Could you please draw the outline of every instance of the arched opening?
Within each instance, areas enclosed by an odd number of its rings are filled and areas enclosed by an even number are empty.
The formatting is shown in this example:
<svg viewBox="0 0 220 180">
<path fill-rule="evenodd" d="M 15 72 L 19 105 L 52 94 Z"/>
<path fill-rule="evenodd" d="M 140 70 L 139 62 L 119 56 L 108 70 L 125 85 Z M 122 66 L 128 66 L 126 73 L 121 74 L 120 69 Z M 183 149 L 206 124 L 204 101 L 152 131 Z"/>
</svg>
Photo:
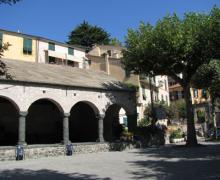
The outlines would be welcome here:
<svg viewBox="0 0 220 180">
<path fill-rule="evenodd" d="M 69 129 L 70 141 L 73 142 L 93 142 L 97 141 L 98 137 L 98 124 L 96 108 L 93 104 L 85 102 L 77 102 L 72 108 L 70 112 L 69 125 Z"/>
<path fill-rule="evenodd" d="M 16 145 L 18 141 L 18 122 L 19 124 L 18 117 L 18 108 L 13 102 L 6 98 L 2 97 L 0 97 L 0 146 L 7 146 Z"/>
<path fill-rule="evenodd" d="M 63 112 L 58 107 L 55 103 L 50 100 L 46 99 L 41 99 L 36 101 L 29 107 L 28 114 L 26 120 L 26 140 L 28 144 L 48 144 L 61 143 L 62 139 L 63 139 L 62 135 L 63 129 L 62 116 Z"/>
<path fill-rule="evenodd" d="M 127 119 L 126 112 L 124 108 L 117 104 L 112 104 L 107 110 L 105 114 L 104 123 L 104 137 L 105 141 L 114 141 L 120 139 L 121 134 L 123 131 L 123 130 L 127 129 L 128 125 Z"/>
</svg>

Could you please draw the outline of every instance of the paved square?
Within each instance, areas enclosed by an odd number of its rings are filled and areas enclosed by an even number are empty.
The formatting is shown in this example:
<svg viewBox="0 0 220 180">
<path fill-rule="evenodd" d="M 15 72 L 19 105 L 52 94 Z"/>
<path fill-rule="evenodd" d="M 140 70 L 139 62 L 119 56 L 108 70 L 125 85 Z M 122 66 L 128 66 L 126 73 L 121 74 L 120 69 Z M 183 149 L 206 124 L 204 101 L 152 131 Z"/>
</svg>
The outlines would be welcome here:
<svg viewBox="0 0 220 180">
<path fill-rule="evenodd" d="M 12 179 L 21 180 L 33 179 L 40 180 L 48 179 L 65 180 L 79 179 L 84 180 L 88 179 L 95 180 L 109 180 L 111 179 L 116 180 L 139 179 L 192 179 L 220 179 L 220 143 L 202 143 L 206 146 L 193 148 L 167 146 L 169 147 L 155 148 L 149 148 L 145 150 L 132 150 L 120 152 L 110 152 L 86 154 L 76 154 L 71 157 L 65 157 L 45 158 L 21 161 L 10 161 L 0 162 L 0 179 L 8 180 Z"/>
</svg>

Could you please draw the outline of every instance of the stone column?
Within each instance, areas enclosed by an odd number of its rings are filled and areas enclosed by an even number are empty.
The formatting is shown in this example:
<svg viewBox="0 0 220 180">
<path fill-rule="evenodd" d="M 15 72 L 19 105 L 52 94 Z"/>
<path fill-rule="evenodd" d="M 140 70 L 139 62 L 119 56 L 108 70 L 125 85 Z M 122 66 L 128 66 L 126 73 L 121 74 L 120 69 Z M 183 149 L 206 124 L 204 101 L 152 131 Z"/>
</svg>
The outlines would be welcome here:
<svg viewBox="0 0 220 180">
<path fill-rule="evenodd" d="M 69 142 L 69 119 L 70 113 L 64 113 L 63 122 L 63 142 L 64 144 L 68 144 Z"/>
<path fill-rule="evenodd" d="M 28 113 L 29 112 L 21 111 L 19 113 L 19 122 L 18 137 L 18 144 L 21 145 L 26 145 L 26 140 L 25 138 L 26 134 L 25 129 L 26 131 L 26 117 Z"/>
<path fill-rule="evenodd" d="M 104 142 L 104 136 L 103 138 L 104 128 L 104 120 L 105 114 L 99 114 L 98 117 L 98 136 L 99 134 L 98 141 L 100 142 Z"/>
</svg>

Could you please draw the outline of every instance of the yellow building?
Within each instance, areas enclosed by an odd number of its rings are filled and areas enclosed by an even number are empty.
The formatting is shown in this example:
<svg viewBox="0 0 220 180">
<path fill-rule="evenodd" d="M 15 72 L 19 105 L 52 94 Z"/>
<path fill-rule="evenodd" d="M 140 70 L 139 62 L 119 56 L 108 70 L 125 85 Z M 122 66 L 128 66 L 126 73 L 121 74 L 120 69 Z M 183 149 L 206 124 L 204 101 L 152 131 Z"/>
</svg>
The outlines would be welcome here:
<svg viewBox="0 0 220 180">
<path fill-rule="evenodd" d="M 7 43 L 7 41 L 10 45 L 7 51 L 4 51 L 4 56 L 1 58 L 6 59 L 21 60 L 25 61 L 34 62 L 36 61 L 37 53 L 37 42 L 35 38 L 29 35 L 2 30 L 0 30 L 0 40 L 1 44 L 3 43 Z"/>
<path fill-rule="evenodd" d="M 191 97 L 192 103 L 194 107 L 194 115 L 196 122 L 198 119 L 198 113 L 202 111 L 203 112 L 205 112 L 205 117 L 207 121 L 210 120 L 211 116 L 210 98 L 206 90 L 202 89 L 191 88 Z M 169 89 L 170 99 L 171 103 L 178 100 L 184 99 L 184 92 L 182 86 L 175 81 L 171 78 L 168 79 L 169 83 Z"/>
</svg>

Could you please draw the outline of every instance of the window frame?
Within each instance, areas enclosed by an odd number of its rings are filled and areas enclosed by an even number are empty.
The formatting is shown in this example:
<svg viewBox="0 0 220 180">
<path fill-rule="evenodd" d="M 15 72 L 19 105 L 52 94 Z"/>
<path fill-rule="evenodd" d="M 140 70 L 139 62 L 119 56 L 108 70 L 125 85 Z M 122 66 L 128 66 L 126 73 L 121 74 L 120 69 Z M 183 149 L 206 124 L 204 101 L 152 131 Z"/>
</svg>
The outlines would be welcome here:
<svg viewBox="0 0 220 180">
<path fill-rule="evenodd" d="M 74 57 L 74 48 L 70 47 L 68 47 L 68 55 L 73 55 Z"/>
<path fill-rule="evenodd" d="M 23 40 L 23 54 L 30 55 L 32 55 L 32 44 L 33 46 L 32 40 L 33 39 L 24 37 Z"/>
<path fill-rule="evenodd" d="M 48 50 L 55 51 L 55 43 L 51 42 L 48 42 Z"/>
</svg>

